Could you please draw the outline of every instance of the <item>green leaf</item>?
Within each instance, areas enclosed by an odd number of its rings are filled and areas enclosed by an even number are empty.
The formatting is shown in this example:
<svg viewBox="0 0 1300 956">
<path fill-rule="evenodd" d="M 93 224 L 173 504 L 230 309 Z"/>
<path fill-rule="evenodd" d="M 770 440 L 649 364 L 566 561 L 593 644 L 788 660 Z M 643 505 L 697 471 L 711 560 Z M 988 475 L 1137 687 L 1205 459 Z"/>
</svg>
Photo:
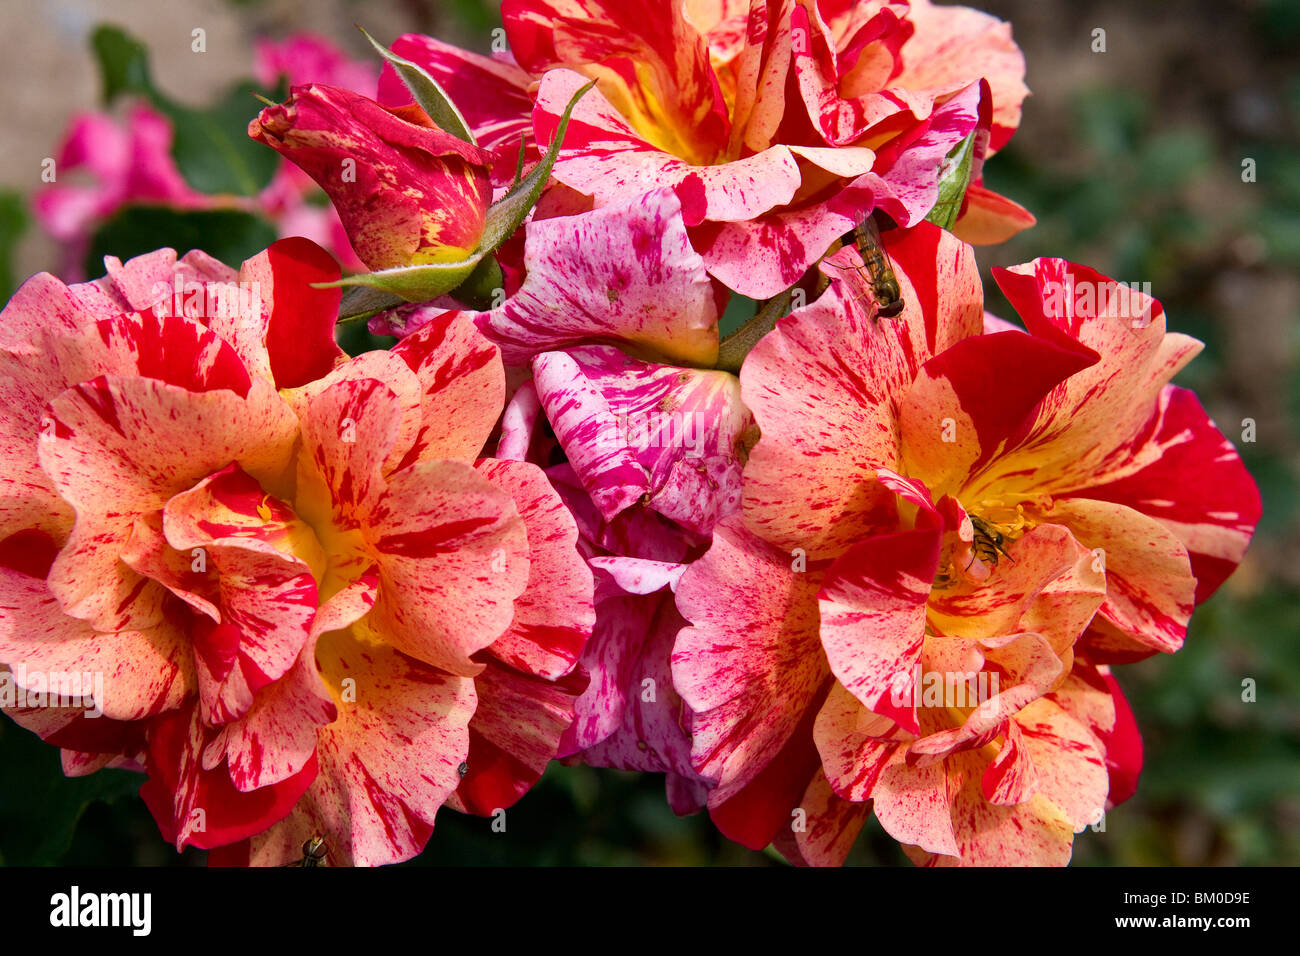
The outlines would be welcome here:
<svg viewBox="0 0 1300 956">
<path fill-rule="evenodd" d="M 222 99 L 207 109 L 197 109 L 177 104 L 153 85 L 145 47 L 118 27 L 100 26 L 92 36 L 92 46 L 99 63 L 106 104 L 121 95 L 142 95 L 171 121 L 174 131 L 171 153 L 181 174 L 192 188 L 208 194 L 255 195 L 269 184 L 280 161 L 276 152 L 247 137 L 247 126 L 258 110 L 250 95 L 251 81 L 236 82 Z"/>
<path fill-rule="evenodd" d="M 84 777 L 68 778 L 62 774 L 58 750 L 6 718 L 0 721 L 0 764 L 6 768 L 6 783 L 0 790 L 0 859 L 4 864 L 24 866 L 58 864 L 69 846 L 79 819 L 90 804 L 97 801 L 114 801 L 133 794 L 144 780 L 143 775 L 124 770 L 105 769 Z"/>
<path fill-rule="evenodd" d="M 24 201 L 17 193 L 6 191 L 0 193 L 0 302 L 6 302 L 17 286 L 13 266 L 13 258 L 19 238 L 26 229 L 27 221 Z"/>
<path fill-rule="evenodd" d="M 450 292 L 466 281 L 486 254 L 479 251 L 468 259 L 456 262 L 399 267 L 344 277 L 334 282 L 314 284 L 317 288 L 340 287 L 364 287 L 397 296 L 409 302 L 425 302 Z M 366 313 L 358 313 L 354 318 Z"/>
<path fill-rule="evenodd" d="M 439 127 L 472 145 L 477 145 L 473 134 L 464 118 L 455 105 L 438 83 L 420 66 L 397 55 L 382 45 L 363 29 L 358 27 L 360 31 L 378 52 L 394 69 L 421 108 Z"/>
<path fill-rule="evenodd" d="M 486 256 L 464 282 L 454 290 L 453 294 L 457 301 L 471 309 L 478 311 L 489 311 L 496 304 L 498 292 L 503 292 L 505 281 L 500 265 L 494 257 Z"/>
<path fill-rule="evenodd" d="M 208 109 L 200 110 L 179 106 L 158 96 L 154 103 L 172 122 L 174 129 L 172 153 L 182 174 L 194 189 L 210 194 L 256 195 L 270 183 L 280 160 L 275 151 L 250 138 L 247 133 L 248 125 L 259 109 L 249 93 L 250 82 L 236 82 L 226 96 Z"/>
<path fill-rule="evenodd" d="M 938 199 L 926 219 L 946 230 L 951 230 L 959 215 L 964 197 L 970 181 L 973 160 L 975 133 L 971 133 L 950 151 L 940 169 L 938 188 Z"/>
<path fill-rule="evenodd" d="M 344 290 L 339 307 L 339 322 L 349 322 L 369 317 L 403 304 L 407 301 L 400 296 L 378 289 L 355 285 Z"/>
<path fill-rule="evenodd" d="M 121 94 L 138 94 L 150 96 L 154 94 L 148 63 L 148 54 L 143 44 L 131 37 L 118 27 L 101 25 L 93 32 L 91 44 L 100 68 L 103 102 L 108 106 Z"/>
<path fill-rule="evenodd" d="M 536 204 L 554 166 L 564 139 L 571 114 L 580 99 L 596 84 L 592 80 L 576 92 L 565 109 L 549 148 L 537 165 L 513 187 L 502 200 L 488 210 L 483 238 L 480 244 L 480 253 L 489 252 L 497 248 L 512 235 Z"/>
<path fill-rule="evenodd" d="M 172 247 L 181 255 L 192 249 L 201 249 L 221 261 L 234 266 L 264 249 L 276 240 L 278 234 L 270 223 L 250 213 L 234 210 L 184 211 L 162 206 L 141 206 L 125 206 L 94 233 L 86 261 L 86 274 L 92 276 L 103 275 L 103 256 L 114 255 L 124 260 L 163 247 Z"/>
</svg>

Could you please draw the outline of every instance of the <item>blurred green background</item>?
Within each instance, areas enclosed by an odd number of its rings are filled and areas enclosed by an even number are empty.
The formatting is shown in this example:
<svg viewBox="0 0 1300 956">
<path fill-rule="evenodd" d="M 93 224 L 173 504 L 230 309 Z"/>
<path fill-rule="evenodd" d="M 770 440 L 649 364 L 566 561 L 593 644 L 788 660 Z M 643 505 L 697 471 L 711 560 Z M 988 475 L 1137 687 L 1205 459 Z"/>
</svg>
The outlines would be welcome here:
<svg viewBox="0 0 1300 956">
<path fill-rule="evenodd" d="M 977 250 L 983 270 L 1052 255 L 1083 262 L 1119 280 L 1150 283 L 1174 329 L 1199 337 L 1208 347 L 1177 380 L 1193 389 L 1242 454 L 1264 493 L 1264 519 L 1243 567 L 1193 619 L 1185 649 L 1118 671 L 1141 724 L 1147 758 L 1138 794 L 1106 817 L 1105 832 L 1086 831 L 1076 839 L 1075 862 L 1081 865 L 1293 865 L 1300 862 L 1300 538 L 1296 493 L 1300 455 L 1300 3 L 1289 0 L 1145 3 L 987 0 L 981 8 L 1011 22 L 1027 59 L 1030 90 L 1019 133 L 986 168 L 987 184 L 1033 210 L 1040 223 L 1003 246 Z M 442 812 L 428 850 L 411 864 L 781 865 L 772 854 L 748 852 L 719 836 L 703 815 L 679 820 L 668 809 L 658 777 L 556 765 L 509 814 L 506 834 L 492 833 L 489 821 Z M 156 5 L 128 2 L 112 7 L 113 20 L 147 43 L 161 88 L 195 105 L 248 71 L 248 40 L 308 28 L 322 32 L 361 58 L 367 54 L 349 24 L 360 21 L 381 38 L 416 29 L 485 52 L 499 18 L 496 4 L 469 0 L 378 3 L 192 0 L 167 5 L 169 21 L 159 22 Z M 0 861 L 11 863 L 201 865 L 203 853 L 175 854 L 161 839 L 137 796 L 138 778 L 119 771 L 68 781 L 59 772 L 57 752 L 7 721 L 0 722 Z M 18 104 L 0 149 L 0 293 L 7 297 L 15 279 L 55 264 L 57 250 L 31 227 L 24 212 L 41 156 L 52 154 L 70 111 L 95 107 L 98 87 L 86 37 L 104 10 L 91 3 L 33 4 L 49 22 L 25 22 L 29 39 L 0 21 L 1 69 L 22 78 L 58 67 L 38 61 L 41 31 L 47 26 L 70 79 L 36 106 Z M 188 22 L 202 22 L 233 52 L 196 73 L 185 66 L 180 41 L 163 31 L 170 22 L 188 38 Z M 852 864 L 908 865 L 901 852 L 873 821 L 852 853 Z M 1011 314 L 990 280 L 986 281 L 990 311 Z M 1256 421 L 1256 442 L 1239 442 L 1246 418 Z M 1242 701 L 1244 679 L 1255 682 L 1256 701 Z M 1106 52 L 1092 51 L 1097 28 L 1105 30 Z M 1245 159 L 1254 159 L 1255 182 L 1241 179 Z"/>
</svg>

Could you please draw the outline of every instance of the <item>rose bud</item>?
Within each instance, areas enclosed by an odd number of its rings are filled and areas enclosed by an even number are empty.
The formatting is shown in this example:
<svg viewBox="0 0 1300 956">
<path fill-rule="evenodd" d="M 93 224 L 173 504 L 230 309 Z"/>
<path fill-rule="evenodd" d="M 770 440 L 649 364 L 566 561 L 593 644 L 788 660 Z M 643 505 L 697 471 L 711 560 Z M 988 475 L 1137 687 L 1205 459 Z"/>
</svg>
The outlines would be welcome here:
<svg viewBox="0 0 1300 956">
<path fill-rule="evenodd" d="M 285 104 L 267 107 L 249 125 L 249 136 L 268 145 L 304 170 L 329 194 L 359 258 L 372 270 L 465 260 L 478 247 L 492 195 L 488 153 L 437 127 L 417 105 L 389 109 L 362 95 L 339 88 L 314 84 L 293 87 Z"/>
</svg>

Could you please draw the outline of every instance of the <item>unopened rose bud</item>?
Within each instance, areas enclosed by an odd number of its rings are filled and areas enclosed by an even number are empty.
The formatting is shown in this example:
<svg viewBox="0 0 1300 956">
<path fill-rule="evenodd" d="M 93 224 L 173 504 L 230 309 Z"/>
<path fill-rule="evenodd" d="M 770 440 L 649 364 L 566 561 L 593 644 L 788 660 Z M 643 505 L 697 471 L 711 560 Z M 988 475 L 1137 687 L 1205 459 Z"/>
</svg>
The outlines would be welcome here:
<svg viewBox="0 0 1300 956">
<path fill-rule="evenodd" d="M 492 194 L 489 176 L 490 154 L 438 128 L 418 106 L 390 109 L 364 96 L 344 89 L 314 84 L 294 87 L 284 104 L 265 108 L 249 125 L 249 136 L 270 146 L 304 170 L 329 194 L 359 258 L 372 270 L 464 260 L 478 248 Z"/>
</svg>

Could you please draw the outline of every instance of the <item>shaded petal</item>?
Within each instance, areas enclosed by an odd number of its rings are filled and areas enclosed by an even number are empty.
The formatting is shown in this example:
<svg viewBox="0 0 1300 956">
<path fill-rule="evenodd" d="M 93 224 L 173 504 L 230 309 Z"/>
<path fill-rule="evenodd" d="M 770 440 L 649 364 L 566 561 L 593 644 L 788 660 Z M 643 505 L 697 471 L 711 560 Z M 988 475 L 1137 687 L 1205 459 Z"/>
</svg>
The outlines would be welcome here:
<svg viewBox="0 0 1300 956">
<path fill-rule="evenodd" d="M 816 596 L 821 576 L 816 570 L 793 571 L 790 557 L 748 532 L 734 516 L 717 525 L 712 548 L 682 576 L 677 593 L 678 610 L 694 625 L 681 630 L 672 657 L 673 684 L 692 712 L 692 762 L 700 774 L 719 781 L 709 800 L 712 807 L 723 803 L 754 780 L 777 755 L 795 732 L 830 673 L 819 640 Z M 796 782 L 801 793 L 806 779 Z"/>
</svg>

